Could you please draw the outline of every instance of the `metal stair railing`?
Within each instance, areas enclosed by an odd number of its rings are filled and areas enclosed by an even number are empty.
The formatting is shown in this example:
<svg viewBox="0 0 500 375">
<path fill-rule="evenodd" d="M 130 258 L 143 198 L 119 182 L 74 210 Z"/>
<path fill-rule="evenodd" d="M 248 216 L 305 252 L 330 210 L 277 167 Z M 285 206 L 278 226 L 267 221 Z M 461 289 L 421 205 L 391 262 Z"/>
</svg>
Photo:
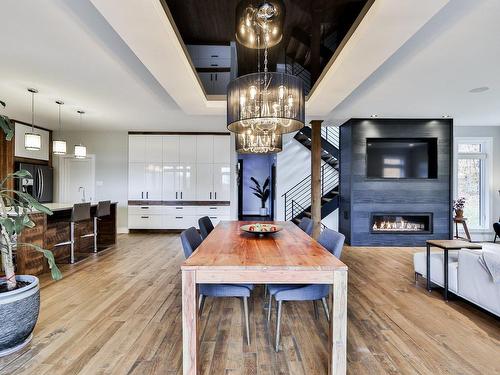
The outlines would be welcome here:
<svg viewBox="0 0 500 375">
<path fill-rule="evenodd" d="M 299 206 L 304 208 L 304 210 L 311 206 L 311 174 L 303 179 L 290 189 L 283 195 L 285 207 L 285 220 L 291 220 L 304 212 L 296 210 Z M 327 164 L 323 164 L 321 168 L 321 197 L 323 198 L 331 192 L 338 186 L 339 178 L 338 171 Z"/>
</svg>

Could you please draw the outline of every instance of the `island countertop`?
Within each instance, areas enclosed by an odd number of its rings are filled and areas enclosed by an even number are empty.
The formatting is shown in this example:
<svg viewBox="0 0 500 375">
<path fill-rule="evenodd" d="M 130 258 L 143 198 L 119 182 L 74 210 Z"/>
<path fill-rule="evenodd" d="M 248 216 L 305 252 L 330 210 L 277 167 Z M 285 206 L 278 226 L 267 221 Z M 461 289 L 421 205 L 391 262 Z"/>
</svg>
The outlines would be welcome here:
<svg viewBox="0 0 500 375">
<path fill-rule="evenodd" d="M 35 227 L 25 229 L 18 239 L 19 244 L 26 243 L 38 245 L 42 248 L 52 251 L 57 263 L 68 263 L 70 258 L 70 238 L 71 228 L 70 224 L 72 210 L 74 203 L 57 202 L 42 204 L 52 211 L 52 216 L 36 210 L 29 213 L 31 220 L 35 223 Z M 78 260 L 94 254 L 94 237 L 81 237 L 94 233 L 94 222 L 93 217 L 97 209 L 98 202 L 84 202 L 91 204 L 91 219 L 80 221 L 74 227 L 75 235 L 74 250 Z M 49 271 L 47 264 L 42 254 L 24 245 L 20 245 L 17 250 L 16 265 L 19 274 L 38 275 Z M 112 200 L 109 215 L 100 217 L 97 223 L 97 251 L 103 250 L 116 244 L 117 231 L 116 220 L 117 202 Z"/>
</svg>

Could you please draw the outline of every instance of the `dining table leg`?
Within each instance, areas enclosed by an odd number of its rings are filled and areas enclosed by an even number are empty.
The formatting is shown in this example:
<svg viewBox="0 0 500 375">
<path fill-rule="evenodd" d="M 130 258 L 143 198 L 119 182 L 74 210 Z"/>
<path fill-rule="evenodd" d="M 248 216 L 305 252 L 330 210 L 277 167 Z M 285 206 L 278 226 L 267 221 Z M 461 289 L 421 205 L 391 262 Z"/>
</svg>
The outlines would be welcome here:
<svg viewBox="0 0 500 375">
<path fill-rule="evenodd" d="M 182 270 L 182 310 L 183 354 L 183 375 L 197 375 L 199 372 L 199 348 L 198 331 L 199 319 L 197 311 L 197 295 L 196 272 L 191 270 Z"/>
<path fill-rule="evenodd" d="M 333 276 L 333 300 L 332 313 L 330 321 L 329 342 L 329 356 L 328 375 L 345 375 L 347 366 L 346 359 L 347 361 L 347 270 L 335 270 Z"/>
</svg>

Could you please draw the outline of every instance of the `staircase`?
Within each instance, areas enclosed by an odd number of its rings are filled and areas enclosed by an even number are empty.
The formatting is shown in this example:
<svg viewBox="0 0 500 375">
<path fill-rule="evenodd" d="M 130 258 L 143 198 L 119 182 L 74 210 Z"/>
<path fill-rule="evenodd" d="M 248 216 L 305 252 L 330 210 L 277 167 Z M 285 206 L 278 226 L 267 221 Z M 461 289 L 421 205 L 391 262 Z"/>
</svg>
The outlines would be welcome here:
<svg viewBox="0 0 500 375">
<path fill-rule="evenodd" d="M 339 129 L 336 127 L 323 127 L 321 131 L 321 146 L 322 150 L 321 157 L 324 163 L 321 168 L 321 218 L 323 219 L 339 207 L 338 185 L 339 179 L 338 167 L 339 151 Z M 298 225 L 303 217 L 311 217 L 311 174 L 303 179 L 290 189 L 283 195 L 285 208 L 285 220 L 291 220 Z M 305 126 L 295 135 L 294 139 L 310 150 L 312 146 L 311 133 L 311 127 Z"/>
</svg>

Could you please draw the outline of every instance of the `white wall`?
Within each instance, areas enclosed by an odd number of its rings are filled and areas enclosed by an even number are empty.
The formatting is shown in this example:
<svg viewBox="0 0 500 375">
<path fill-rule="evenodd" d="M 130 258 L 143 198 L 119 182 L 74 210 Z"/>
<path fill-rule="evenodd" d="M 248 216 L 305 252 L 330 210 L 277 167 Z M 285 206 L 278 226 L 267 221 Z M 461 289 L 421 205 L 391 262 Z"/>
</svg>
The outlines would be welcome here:
<svg viewBox="0 0 500 375">
<path fill-rule="evenodd" d="M 493 174 L 491 179 L 490 194 L 490 201 L 491 223 L 487 233 L 481 233 L 477 232 L 471 234 L 473 240 L 481 241 L 479 240 L 491 241 L 493 238 L 493 231 L 491 226 L 493 222 L 498 220 L 500 216 L 500 195 L 498 191 L 500 190 L 500 126 L 454 126 L 454 137 L 480 137 L 482 138 L 491 137 L 493 142 L 492 153 L 491 157 L 493 161 Z"/>
<path fill-rule="evenodd" d="M 128 199 L 128 133 L 125 131 L 101 132 L 80 132 L 68 131 L 66 132 L 54 132 L 54 138 L 61 138 L 67 141 L 68 153 L 73 153 L 73 148 L 75 144 L 82 143 L 87 147 L 87 154 L 91 154 L 95 155 L 95 177 L 96 181 L 95 192 L 95 200 L 110 200 L 118 202 L 117 213 L 117 226 L 119 232 L 126 232 L 128 225 L 127 203 Z M 54 202 L 59 200 L 58 182 L 57 177 L 59 173 L 59 158 L 55 155 L 53 160 L 54 168 L 55 181 Z"/>
<path fill-rule="evenodd" d="M 284 199 L 282 195 L 299 182 L 306 177 L 310 175 L 311 171 L 311 154 L 309 150 L 293 138 L 294 134 L 287 134 L 283 136 L 283 151 L 277 154 L 277 181 L 276 186 L 277 190 L 276 194 L 277 198 L 277 220 L 284 220 Z M 322 223 L 331 229 L 338 230 L 338 210 L 336 210 L 322 220 Z"/>
</svg>

